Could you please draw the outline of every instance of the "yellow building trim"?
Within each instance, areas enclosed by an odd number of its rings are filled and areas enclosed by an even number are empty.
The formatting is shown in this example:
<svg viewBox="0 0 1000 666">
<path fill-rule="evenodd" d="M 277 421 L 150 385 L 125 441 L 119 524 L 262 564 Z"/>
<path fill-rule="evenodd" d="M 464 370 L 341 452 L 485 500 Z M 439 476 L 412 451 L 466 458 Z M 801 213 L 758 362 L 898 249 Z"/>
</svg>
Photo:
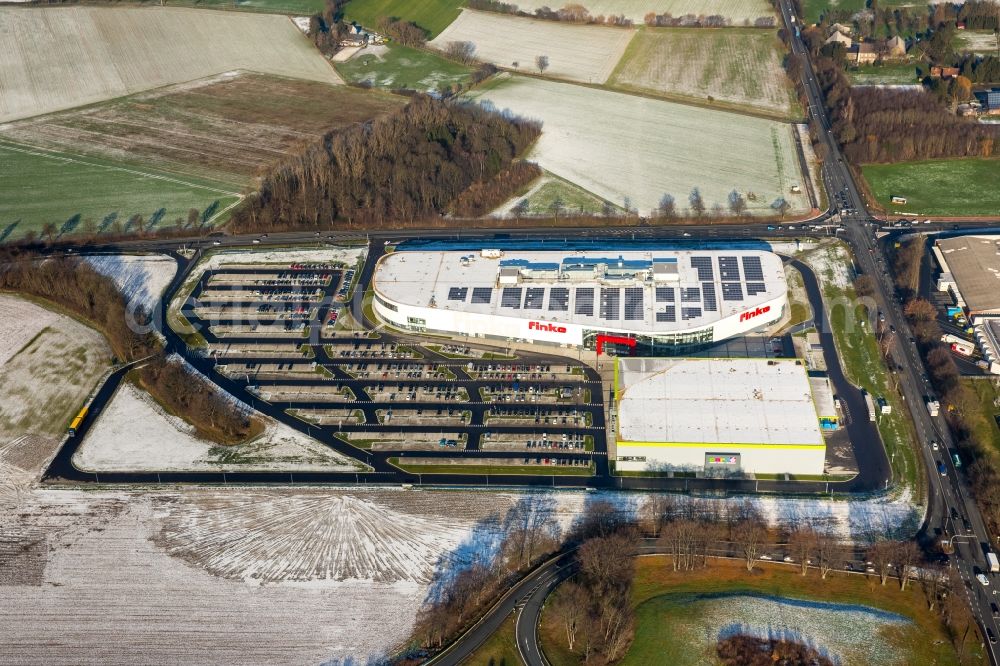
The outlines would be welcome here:
<svg viewBox="0 0 1000 666">
<path fill-rule="evenodd" d="M 781 444 L 759 443 L 733 443 L 711 442 L 635 442 L 618 440 L 616 443 L 617 447 L 654 448 L 702 448 L 709 449 L 714 452 L 727 452 L 731 449 L 747 448 L 752 449 L 826 449 L 825 442 L 816 444 Z"/>
</svg>

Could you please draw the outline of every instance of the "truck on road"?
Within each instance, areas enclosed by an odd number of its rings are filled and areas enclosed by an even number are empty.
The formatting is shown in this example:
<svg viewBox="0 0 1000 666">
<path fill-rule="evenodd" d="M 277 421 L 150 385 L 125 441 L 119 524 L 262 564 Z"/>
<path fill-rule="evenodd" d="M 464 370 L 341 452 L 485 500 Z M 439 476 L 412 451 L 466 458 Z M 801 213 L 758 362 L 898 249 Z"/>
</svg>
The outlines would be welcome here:
<svg viewBox="0 0 1000 666">
<path fill-rule="evenodd" d="M 930 416 L 935 417 L 939 415 L 940 405 L 939 401 L 927 399 L 926 401 L 926 405 Z"/>
<path fill-rule="evenodd" d="M 986 557 L 989 567 L 989 571 L 995 573 L 1000 571 L 1000 561 L 997 556 L 993 551 L 986 551 Z"/>
</svg>

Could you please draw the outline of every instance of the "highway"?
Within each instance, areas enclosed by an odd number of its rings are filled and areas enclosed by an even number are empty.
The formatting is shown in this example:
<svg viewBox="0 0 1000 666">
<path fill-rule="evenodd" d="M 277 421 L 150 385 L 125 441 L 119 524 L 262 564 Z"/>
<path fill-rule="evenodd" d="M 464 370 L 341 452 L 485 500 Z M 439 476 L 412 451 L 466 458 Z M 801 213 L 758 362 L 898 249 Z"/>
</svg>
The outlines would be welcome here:
<svg viewBox="0 0 1000 666">
<path fill-rule="evenodd" d="M 892 341 L 892 354 L 902 368 L 899 372 L 899 385 L 913 420 L 929 480 L 929 507 L 921 539 L 925 546 L 932 547 L 935 540 L 953 537 L 956 547 L 952 562 L 957 568 L 969 593 L 974 613 L 984 632 L 987 627 L 997 634 L 997 626 L 990 612 L 990 602 L 996 599 L 997 576 L 989 575 L 991 584 L 988 589 L 976 582 L 975 573 L 987 568 L 984 551 L 993 541 L 973 500 L 964 476 L 957 469 L 947 452 L 956 447 L 943 416 L 931 417 L 925 406 L 925 400 L 934 393 L 890 277 L 884 249 L 875 239 L 879 222 L 867 213 L 867 206 L 832 134 L 831 127 L 804 43 L 795 34 L 789 0 L 782 0 L 780 4 L 786 29 L 790 31 L 793 54 L 802 60 L 802 81 L 808 97 L 809 110 L 824 130 L 822 137 L 830 156 L 824 161 L 823 178 L 833 203 L 840 192 L 855 212 L 841 215 L 848 229 L 842 236 L 852 247 L 860 272 L 872 276 L 876 287 L 874 295 L 875 307 L 885 314 L 887 324 L 894 326 L 897 332 Z M 992 664 L 997 664 L 996 645 L 985 641 Z M 946 464 L 947 476 L 943 477 L 936 470 L 938 459 Z M 972 526 L 971 530 L 965 529 L 965 520 Z M 937 441 L 938 451 L 933 450 Z"/>
</svg>

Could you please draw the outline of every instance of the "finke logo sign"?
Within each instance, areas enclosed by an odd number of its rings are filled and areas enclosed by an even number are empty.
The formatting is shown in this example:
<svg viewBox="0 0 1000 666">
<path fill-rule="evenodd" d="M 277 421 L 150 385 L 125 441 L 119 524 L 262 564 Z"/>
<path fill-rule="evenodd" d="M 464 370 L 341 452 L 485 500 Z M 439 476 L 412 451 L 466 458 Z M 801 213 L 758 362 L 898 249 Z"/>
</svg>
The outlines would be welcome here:
<svg viewBox="0 0 1000 666">
<path fill-rule="evenodd" d="M 528 326 L 529 330 L 544 332 L 558 333 L 563 334 L 567 333 L 567 328 L 565 327 L 550 323 L 533 321 L 529 321 Z"/>
<path fill-rule="evenodd" d="M 746 311 L 741 313 L 739 321 L 742 322 L 747 321 L 770 311 L 770 306 L 766 306 L 762 307 L 758 307 L 753 310 Z"/>
</svg>

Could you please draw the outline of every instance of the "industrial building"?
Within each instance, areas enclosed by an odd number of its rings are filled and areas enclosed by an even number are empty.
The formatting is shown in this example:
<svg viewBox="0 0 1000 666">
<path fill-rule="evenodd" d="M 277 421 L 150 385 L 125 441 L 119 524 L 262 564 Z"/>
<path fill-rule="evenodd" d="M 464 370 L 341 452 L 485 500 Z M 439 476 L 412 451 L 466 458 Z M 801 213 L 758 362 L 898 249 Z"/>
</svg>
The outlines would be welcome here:
<svg viewBox="0 0 1000 666">
<path fill-rule="evenodd" d="M 940 239 L 933 245 L 933 253 L 941 271 L 937 283 L 937 290 L 950 292 L 957 307 L 973 327 L 974 337 L 983 357 L 983 364 L 990 373 L 1000 374 L 1000 235 L 967 235 Z"/>
<path fill-rule="evenodd" d="M 483 250 L 477 253 L 446 251 L 401 251 L 380 258 L 373 276 L 374 312 L 384 321 L 400 329 L 601 350 L 609 345 L 667 354 L 674 348 L 716 342 L 774 325 L 786 310 L 787 288 L 782 260 L 771 252 L 755 250 L 684 250 L 608 252 L 515 251 Z"/>
<path fill-rule="evenodd" d="M 616 419 L 616 466 L 619 471 L 680 471 L 712 476 L 743 474 L 781 474 L 816 475 L 824 473 L 826 447 L 804 362 L 796 359 L 619 358 L 615 369 L 614 412 Z"/>
</svg>

